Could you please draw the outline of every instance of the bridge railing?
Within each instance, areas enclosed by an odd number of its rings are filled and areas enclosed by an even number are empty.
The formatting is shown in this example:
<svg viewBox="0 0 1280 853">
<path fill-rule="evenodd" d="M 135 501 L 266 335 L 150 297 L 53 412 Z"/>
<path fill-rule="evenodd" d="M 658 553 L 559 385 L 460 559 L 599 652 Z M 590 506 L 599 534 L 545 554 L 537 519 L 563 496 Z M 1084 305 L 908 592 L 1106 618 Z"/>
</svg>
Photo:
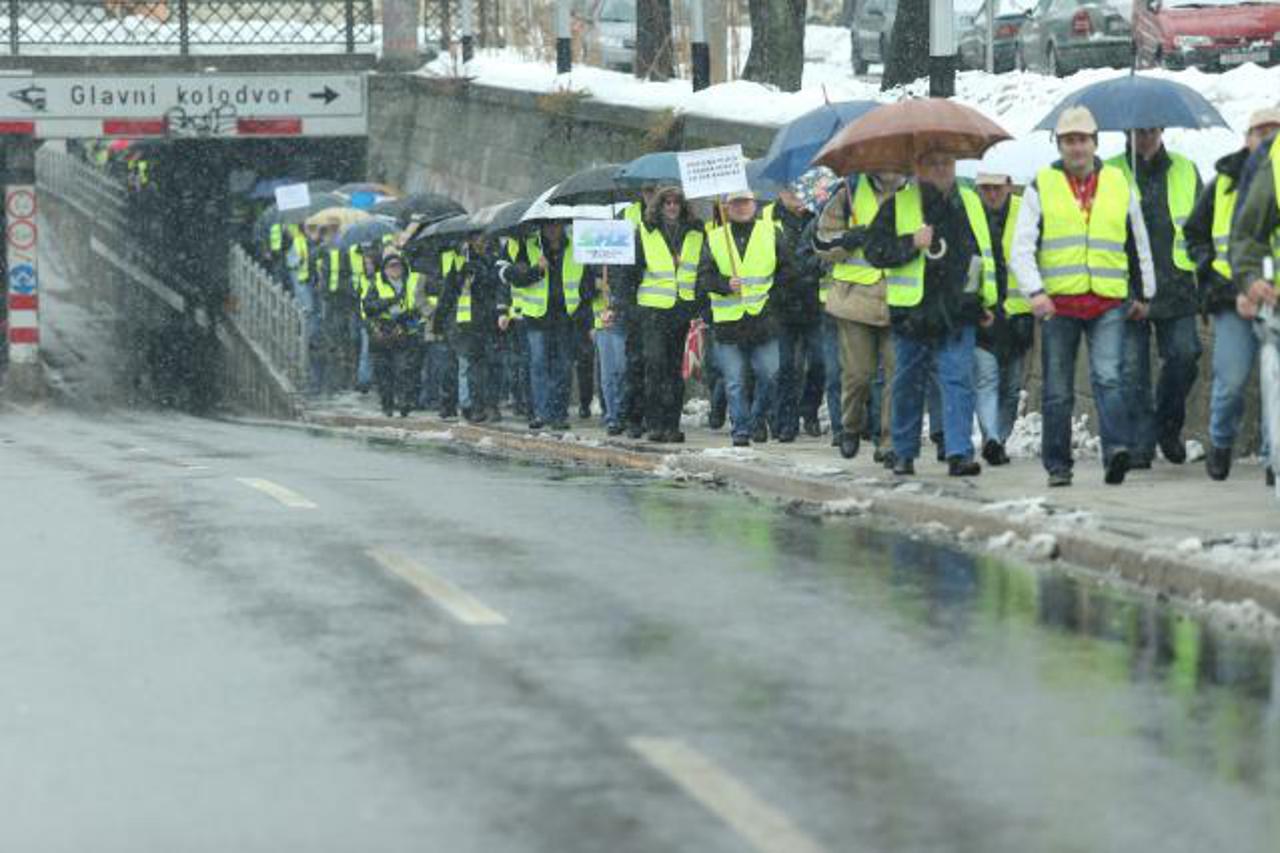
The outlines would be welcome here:
<svg viewBox="0 0 1280 853">
<path fill-rule="evenodd" d="M 7 55 L 151 55 L 157 52 L 184 55 L 272 54 L 282 51 L 317 53 L 373 53 L 376 49 L 375 0 L 0 0 L 0 20 L 6 27 Z"/>
</svg>

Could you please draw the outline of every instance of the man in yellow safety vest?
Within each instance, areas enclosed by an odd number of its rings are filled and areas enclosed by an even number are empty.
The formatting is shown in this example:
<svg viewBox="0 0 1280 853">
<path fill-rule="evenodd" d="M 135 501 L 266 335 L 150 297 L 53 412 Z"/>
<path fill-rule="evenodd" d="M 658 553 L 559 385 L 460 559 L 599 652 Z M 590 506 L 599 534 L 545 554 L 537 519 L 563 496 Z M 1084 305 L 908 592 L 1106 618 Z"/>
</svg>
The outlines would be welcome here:
<svg viewBox="0 0 1280 853">
<path fill-rule="evenodd" d="M 1051 487 L 1070 486 L 1073 474 L 1071 442 L 1075 368 L 1081 337 L 1088 340 L 1090 372 L 1103 450 L 1106 484 L 1122 484 L 1128 469 L 1133 436 L 1132 421 L 1121 380 L 1126 318 L 1142 318 L 1157 287 L 1140 203 L 1121 170 L 1096 158 L 1098 125 L 1086 107 L 1064 109 L 1054 130 L 1062 160 L 1042 169 L 1023 194 L 1010 255 L 1010 268 L 1036 316 L 1041 318 L 1042 402 L 1042 460 Z"/>
</svg>

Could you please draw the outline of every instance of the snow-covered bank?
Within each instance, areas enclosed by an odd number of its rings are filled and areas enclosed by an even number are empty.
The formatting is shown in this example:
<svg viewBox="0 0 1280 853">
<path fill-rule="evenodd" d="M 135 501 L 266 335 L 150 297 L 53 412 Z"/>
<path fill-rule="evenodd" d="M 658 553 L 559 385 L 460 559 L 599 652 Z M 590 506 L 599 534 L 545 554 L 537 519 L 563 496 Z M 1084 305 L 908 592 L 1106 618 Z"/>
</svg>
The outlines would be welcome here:
<svg viewBox="0 0 1280 853">
<path fill-rule="evenodd" d="M 779 92 L 759 84 L 738 80 L 693 93 L 689 81 L 642 82 L 627 74 L 578 64 L 568 75 L 557 75 L 553 64 L 523 59 L 515 49 L 481 50 L 469 64 L 459 69 L 447 55 L 425 66 L 420 73 L 429 76 L 452 76 L 459 73 L 487 85 L 537 92 L 573 89 L 600 101 L 652 109 L 673 109 L 679 113 L 771 125 L 782 124 L 829 100 L 864 99 L 891 101 L 927 92 L 925 80 L 906 88 L 882 93 L 877 82 L 854 78 L 849 67 L 848 31 L 834 27 L 810 26 L 807 31 L 804 89 L 794 93 Z M 1217 158 L 1238 146 L 1249 114 L 1260 107 L 1274 105 L 1280 94 L 1280 67 L 1266 69 L 1246 64 L 1223 74 L 1207 74 L 1197 70 L 1143 72 L 1184 83 L 1208 98 L 1234 128 L 1202 131 L 1171 130 L 1167 135 L 1168 145 L 1192 158 L 1207 173 Z M 957 80 L 957 99 L 982 110 L 1002 124 L 1015 137 L 1024 136 L 1065 95 L 1085 85 L 1129 72 L 1112 69 L 1090 69 L 1062 79 L 1022 71 L 993 75 L 978 71 L 961 72 Z M 1107 157 L 1123 148 L 1121 134 L 1103 134 L 1101 153 Z M 1048 152 L 1048 134 L 1041 134 Z"/>
</svg>

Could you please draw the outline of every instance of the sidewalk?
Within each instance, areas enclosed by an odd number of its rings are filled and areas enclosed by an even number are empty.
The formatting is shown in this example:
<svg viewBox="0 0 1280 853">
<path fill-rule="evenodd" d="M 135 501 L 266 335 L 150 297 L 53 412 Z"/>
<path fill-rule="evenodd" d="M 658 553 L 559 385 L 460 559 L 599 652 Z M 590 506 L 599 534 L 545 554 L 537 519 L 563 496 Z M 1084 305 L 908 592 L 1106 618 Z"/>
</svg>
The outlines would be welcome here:
<svg viewBox="0 0 1280 853">
<path fill-rule="evenodd" d="M 1280 618 L 1280 503 L 1263 483 L 1263 467 L 1255 460 L 1237 460 L 1230 481 L 1209 481 L 1201 461 L 1175 467 L 1159 459 L 1152 470 L 1131 472 L 1122 487 L 1105 486 L 1099 460 L 1078 455 L 1073 487 L 1048 490 L 1044 470 L 1035 456 L 1017 456 L 1011 464 L 963 480 L 949 477 L 926 440 L 915 478 L 897 478 L 873 461 L 867 443 L 854 461 L 842 460 L 829 439 L 802 436 L 793 444 L 770 442 L 747 449 L 731 448 L 727 429 L 712 432 L 687 413 L 683 446 L 607 437 L 598 419 L 573 419 L 572 433 L 530 433 L 520 418 L 479 426 L 419 413 L 406 419 L 382 417 L 372 396 L 348 395 L 308 406 L 302 419 L 309 424 L 447 441 L 482 452 L 649 473 L 658 477 L 698 480 L 736 486 L 761 496 L 793 502 L 804 511 L 835 515 L 861 515 L 904 531 L 944 537 L 1030 560 L 1060 560 L 1186 600 L 1231 603 L 1252 602 Z"/>
</svg>

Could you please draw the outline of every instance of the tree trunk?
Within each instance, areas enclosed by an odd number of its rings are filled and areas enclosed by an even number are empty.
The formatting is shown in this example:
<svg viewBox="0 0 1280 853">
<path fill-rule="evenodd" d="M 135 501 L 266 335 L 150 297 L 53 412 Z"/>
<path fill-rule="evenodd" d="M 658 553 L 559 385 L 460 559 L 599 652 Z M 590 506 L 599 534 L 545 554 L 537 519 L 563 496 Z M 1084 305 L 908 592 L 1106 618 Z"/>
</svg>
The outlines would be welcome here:
<svg viewBox="0 0 1280 853">
<path fill-rule="evenodd" d="M 751 46 L 742 75 L 744 79 L 775 86 L 782 91 L 799 91 L 803 78 L 805 21 L 807 12 L 807 0 L 748 0 L 751 28 Z"/>
<path fill-rule="evenodd" d="M 637 36 L 635 54 L 635 76 L 641 79 L 666 81 L 671 78 L 673 71 L 673 34 L 671 0 L 637 0 Z"/>
<path fill-rule="evenodd" d="M 891 40 L 882 78 L 882 91 L 910 83 L 929 75 L 929 34 L 930 12 L 929 0 L 899 0 L 897 14 L 891 35 Z"/>
</svg>

